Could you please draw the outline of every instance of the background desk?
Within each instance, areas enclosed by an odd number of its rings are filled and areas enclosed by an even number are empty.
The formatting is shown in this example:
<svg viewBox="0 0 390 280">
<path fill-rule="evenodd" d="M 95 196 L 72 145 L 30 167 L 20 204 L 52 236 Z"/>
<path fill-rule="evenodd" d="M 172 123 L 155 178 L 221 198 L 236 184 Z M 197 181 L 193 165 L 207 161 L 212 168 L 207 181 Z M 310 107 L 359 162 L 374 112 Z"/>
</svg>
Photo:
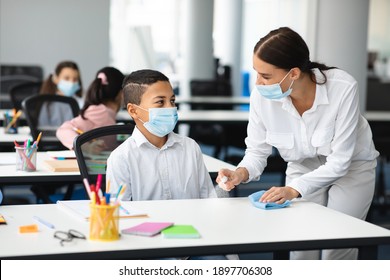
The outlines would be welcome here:
<svg viewBox="0 0 390 280">
<path fill-rule="evenodd" d="M 184 123 L 191 124 L 212 123 L 235 124 L 247 124 L 249 117 L 249 111 L 229 110 L 178 110 L 178 124 Z M 129 122 L 129 121 L 133 122 L 127 111 L 122 110 L 118 112 L 117 119 L 118 121 Z"/>
<path fill-rule="evenodd" d="M 12 112 L 12 109 L 0 109 L 0 122 L 1 126 L 3 126 L 4 118 L 5 113 L 8 112 Z M 18 123 L 22 123 L 24 126 L 26 123 L 26 119 L 24 113 L 22 113 L 22 114 L 18 120 Z"/>
<path fill-rule="evenodd" d="M 47 170 L 44 163 L 45 160 L 52 159 L 46 152 L 38 152 L 37 157 L 37 171 L 31 172 L 16 171 L 16 164 L 10 164 L 10 160 L 16 161 L 14 152 L 7 152 L 5 153 L 0 153 L 0 157 L 2 157 L 2 162 L 0 159 L 0 185 L 15 184 L 45 183 L 55 182 L 74 183 L 82 183 L 81 177 L 79 171 L 73 172 L 55 172 Z M 222 168 L 235 169 L 235 166 L 232 165 L 207 155 L 203 154 L 203 158 L 207 169 L 208 169 L 209 173 L 213 180 L 217 177 L 218 171 Z M 7 161 L 4 165 L 5 158 Z"/>
<path fill-rule="evenodd" d="M 209 104 L 218 105 L 249 105 L 250 101 L 250 97 L 238 96 L 193 96 L 185 98 L 178 96 L 177 95 L 175 102 L 176 104 L 205 105 L 211 105 Z"/>
<path fill-rule="evenodd" d="M 18 133 L 14 134 L 8 134 L 4 133 L 4 127 L 0 127 L 0 151 L 13 151 L 14 149 L 14 143 L 15 139 L 19 144 L 21 144 L 27 139 L 36 140 L 31 138 L 30 129 L 28 126 L 21 126 L 19 127 L 18 128 Z M 55 146 L 61 147 L 60 142 L 56 137 L 57 136 L 51 135 L 44 135 L 41 140 L 40 143 L 41 149 L 46 147 L 45 151 L 49 149 L 46 148 Z M 54 135 L 55 131 L 54 129 L 52 133 Z"/>
<path fill-rule="evenodd" d="M 147 221 L 169 221 L 179 224 L 190 224 L 198 229 L 202 237 L 198 239 L 164 239 L 159 235 L 151 238 L 139 236 L 123 235 L 119 241 L 111 242 L 95 242 L 75 239 L 61 247 L 58 239 L 53 238 L 53 230 L 40 225 L 40 232 L 32 234 L 18 234 L 18 226 L 35 223 L 32 217 L 35 215 L 55 225 L 57 230 L 77 229 L 88 236 L 88 223 L 69 214 L 55 205 L 0 206 L 0 212 L 6 219 L 9 225 L 1 226 L 0 240 L 7 241 L 1 243 L 0 258 L 45 259 L 131 259 L 156 258 L 174 256 L 266 252 L 274 252 L 277 257 L 286 257 L 289 250 L 296 250 L 359 247 L 363 259 L 377 258 L 377 245 L 382 244 L 390 244 L 390 231 L 380 227 L 313 203 L 297 200 L 290 207 L 276 210 L 263 210 L 253 207 L 247 198 L 220 198 L 218 199 L 207 199 L 123 202 L 124 207 L 128 204 L 135 208 L 148 213 L 149 218 L 129 219 L 120 219 L 121 229 Z"/>
</svg>

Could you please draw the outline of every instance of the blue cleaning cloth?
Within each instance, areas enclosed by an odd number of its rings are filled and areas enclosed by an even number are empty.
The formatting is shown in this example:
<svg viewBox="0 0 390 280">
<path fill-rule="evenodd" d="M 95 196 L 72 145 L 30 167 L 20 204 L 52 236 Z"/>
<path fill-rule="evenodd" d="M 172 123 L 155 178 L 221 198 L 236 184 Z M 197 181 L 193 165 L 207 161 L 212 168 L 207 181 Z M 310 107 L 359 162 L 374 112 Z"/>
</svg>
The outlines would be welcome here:
<svg viewBox="0 0 390 280">
<path fill-rule="evenodd" d="M 265 192 L 265 190 L 263 190 L 254 193 L 248 196 L 253 206 L 266 210 L 283 208 L 288 206 L 292 203 L 290 202 L 292 201 L 288 200 L 281 204 L 279 204 L 272 202 L 264 203 L 266 202 L 260 202 L 259 200 L 261 197 Z"/>
</svg>

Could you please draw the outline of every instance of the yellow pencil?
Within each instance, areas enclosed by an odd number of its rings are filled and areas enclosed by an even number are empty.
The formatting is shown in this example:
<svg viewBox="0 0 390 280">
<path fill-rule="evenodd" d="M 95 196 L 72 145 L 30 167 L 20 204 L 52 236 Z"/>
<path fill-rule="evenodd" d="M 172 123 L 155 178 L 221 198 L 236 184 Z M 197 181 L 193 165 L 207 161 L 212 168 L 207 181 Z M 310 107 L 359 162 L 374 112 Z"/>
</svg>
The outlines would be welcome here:
<svg viewBox="0 0 390 280">
<path fill-rule="evenodd" d="M 110 180 L 108 180 L 107 183 L 106 189 L 106 193 L 110 193 Z"/>
<path fill-rule="evenodd" d="M 15 124 L 15 123 L 18 119 L 21 116 L 22 112 L 20 109 L 13 117 L 9 124 L 6 126 L 5 131 L 8 131 L 13 124 Z"/>
<path fill-rule="evenodd" d="M 37 147 L 39 143 L 42 135 L 42 132 L 40 132 L 37 137 L 36 143 Z"/>
<path fill-rule="evenodd" d="M 83 134 L 84 132 L 78 128 L 76 127 L 72 127 L 72 128 L 75 132 L 79 134 Z"/>
</svg>

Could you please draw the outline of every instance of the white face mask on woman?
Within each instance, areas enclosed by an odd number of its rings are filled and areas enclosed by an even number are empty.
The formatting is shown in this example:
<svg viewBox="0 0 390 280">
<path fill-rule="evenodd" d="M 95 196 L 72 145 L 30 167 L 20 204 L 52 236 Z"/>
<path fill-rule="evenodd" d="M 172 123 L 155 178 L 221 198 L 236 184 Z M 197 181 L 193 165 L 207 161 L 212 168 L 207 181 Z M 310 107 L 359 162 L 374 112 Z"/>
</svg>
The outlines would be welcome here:
<svg viewBox="0 0 390 280">
<path fill-rule="evenodd" d="M 264 97 L 268 99 L 280 99 L 286 97 L 290 95 L 292 91 L 292 86 L 294 82 L 295 81 L 292 81 L 287 91 L 283 92 L 280 85 L 285 79 L 291 71 L 291 69 L 280 82 L 275 84 L 269 85 L 256 85 L 256 87 L 259 93 Z"/>
<path fill-rule="evenodd" d="M 153 108 L 145 109 L 139 106 L 134 105 L 141 109 L 149 112 L 149 121 L 145 122 L 139 119 L 147 130 L 154 135 L 159 137 L 163 137 L 172 132 L 176 125 L 178 120 L 178 115 L 176 107 L 164 108 Z"/>
</svg>

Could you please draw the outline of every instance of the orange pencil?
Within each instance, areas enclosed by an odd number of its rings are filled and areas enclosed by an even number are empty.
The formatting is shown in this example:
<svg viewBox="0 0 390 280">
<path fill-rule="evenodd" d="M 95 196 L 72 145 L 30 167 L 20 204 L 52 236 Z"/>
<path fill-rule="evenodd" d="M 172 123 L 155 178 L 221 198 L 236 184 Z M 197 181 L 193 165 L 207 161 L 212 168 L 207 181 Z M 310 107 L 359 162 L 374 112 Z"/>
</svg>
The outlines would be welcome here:
<svg viewBox="0 0 390 280">
<path fill-rule="evenodd" d="M 5 131 L 9 130 L 11 126 L 15 124 L 19 117 L 21 116 L 22 112 L 20 109 L 16 114 L 14 114 L 12 119 L 8 125 L 6 126 Z"/>
<path fill-rule="evenodd" d="M 78 128 L 76 127 L 72 127 L 72 128 L 75 132 L 79 134 L 83 134 L 84 132 Z"/>
<path fill-rule="evenodd" d="M 40 141 L 42 134 L 42 133 L 41 131 L 38 135 L 36 140 L 33 144 L 34 147 L 37 147 Z"/>
</svg>

